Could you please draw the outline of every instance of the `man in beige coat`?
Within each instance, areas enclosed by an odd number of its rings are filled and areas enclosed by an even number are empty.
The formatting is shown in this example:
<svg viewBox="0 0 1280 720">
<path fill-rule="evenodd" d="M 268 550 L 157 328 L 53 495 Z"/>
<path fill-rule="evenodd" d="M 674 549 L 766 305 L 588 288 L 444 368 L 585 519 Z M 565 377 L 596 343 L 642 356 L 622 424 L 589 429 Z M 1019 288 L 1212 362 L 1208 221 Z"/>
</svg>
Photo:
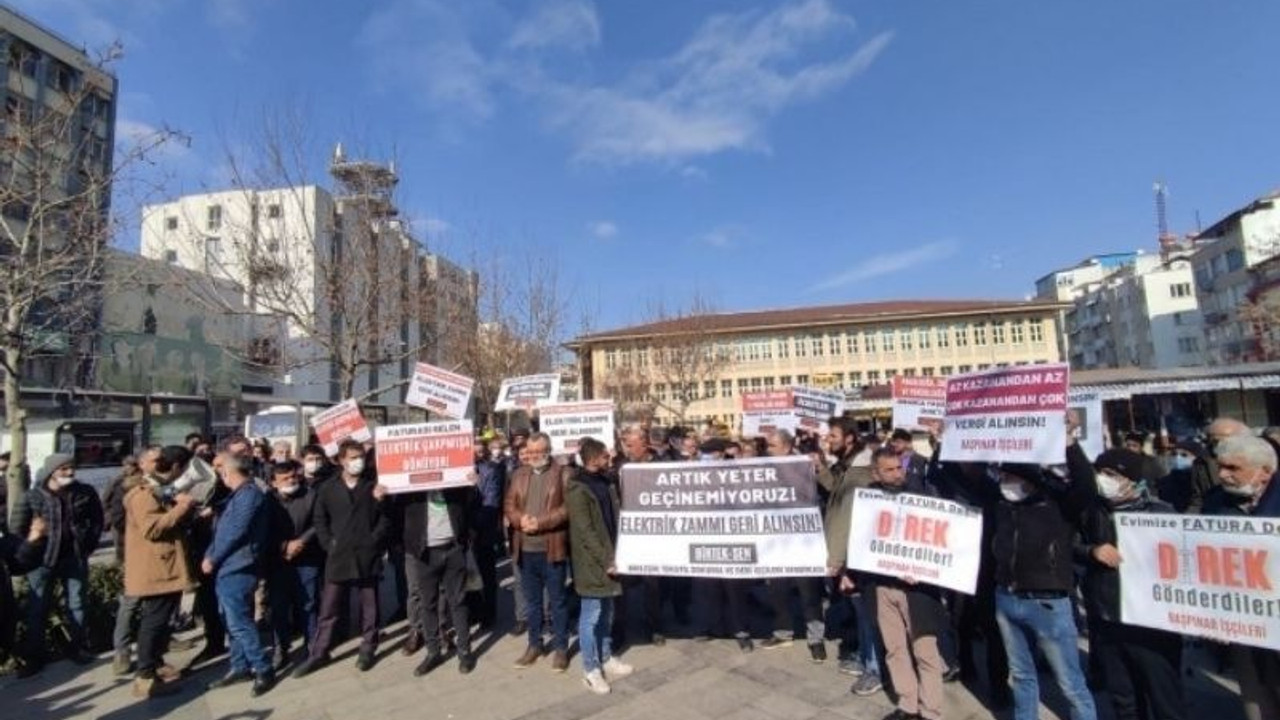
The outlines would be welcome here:
<svg viewBox="0 0 1280 720">
<path fill-rule="evenodd" d="M 126 480 L 125 511 L 125 595 L 140 598 L 140 618 L 137 643 L 137 669 L 133 689 L 135 696 L 145 698 L 176 691 L 177 672 L 163 662 L 163 652 L 167 646 L 169 622 L 181 599 L 183 592 L 194 587 L 193 576 L 188 564 L 183 526 L 195 505 L 195 500 L 187 494 L 170 495 L 166 489 L 176 476 L 179 466 L 174 448 L 149 448 L 146 453 L 154 453 L 155 472 L 145 475 L 137 475 Z"/>
</svg>

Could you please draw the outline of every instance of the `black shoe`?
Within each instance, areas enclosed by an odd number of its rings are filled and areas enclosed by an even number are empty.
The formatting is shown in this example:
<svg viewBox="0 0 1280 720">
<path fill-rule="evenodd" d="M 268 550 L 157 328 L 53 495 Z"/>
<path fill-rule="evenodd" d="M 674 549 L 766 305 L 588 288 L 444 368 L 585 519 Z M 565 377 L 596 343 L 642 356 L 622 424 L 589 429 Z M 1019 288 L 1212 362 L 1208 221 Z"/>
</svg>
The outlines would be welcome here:
<svg viewBox="0 0 1280 720">
<path fill-rule="evenodd" d="M 664 646 L 666 642 L 666 639 L 664 635 L 660 633 L 653 633 L 651 637 L 651 644 L 658 646 Z"/>
<path fill-rule="evenodd" d="M 276 681 L 274 674 L 266 674 L 255 677 L 253 683 L 251 691 L 251 696 L 256 698 L 270 691 L 274 686 Z"/>
<path fill-rule="evenodd" d="M 277 646 L 273 652 L 272 663 L 273 668 L 276 672 L 280 672 L 289 662 L 290 649 L 286 647 Z"/>
<path fill-rule="evenodd" d="M 809 650 L 811 657 L 811 661 L 819 664 L 825 662 L 827 658 L 827 653 L 824 644 L 818 643 L 820 644 L 809 644 Z"/>
<path fill-rule="evenodd" d="M 410 656 L 416 653 L 422 648 L 424 643 L 422 635 L 416 632 L 410 632 L 410 633 L 401 649 L 401 653 L 406 656 Z"/>
<path fill-rule="evenodd" d="M 517 621 L 511 630 L 509 635 L 513 637 L 519 637 L 527 634 L 528 630 L 528 624 L 524 621 Z"/>
<path fill-rule="evenodd" d="M 416 666 L 413 672 L 415 677 L 419 677 L 424 676 L 443 663 L 444 657 L 443 653 L 438 650 L 430 650 L 420 664 Z"/>
<path fill-rule="evenodd" d="M 464 675 L 470 673 L 474 670 L 476 663 L 474 655 L 468 653 L 464 654 L 459 654 L 459 672 Z"/>
<path fill-rule="evenodd" d="M 207 688 L 213 690 L 227 687 L 248 681 L 253 677 L 249 671 L 242 672 L 229 672 L 222 677 L 208 683 Z"/>
<path fill-rule="evenodd" d="M 905 712 L 900 709 L 896 709 L 884 717 L 884 720 L 919 720 L 920 716 L 917 714 L 910 714 Z"/>
<path fill-rule="evenodd" d="M 748 653 L 753 652 L 754 648 L 753 641 L 748 637 L 740 637 L 736 639 L 740 650 L 744 653 Z"/>
<path fill-rule="evenodd" d="M 297 666 L 292 674 L 293 678 L 302 678 L 310 674 L 323 665 L 323 660 L 309 657 Z"/>
<path fill-rule="evenodd" d="M 953 667 L 946 670 L 943 675 L 943 683 L 956 683 L 961 677 L 961 671 L 958 669 Z"/>
<path fill-rule="evenodd" d="M 356 668 L 362 672 L 366 672 L 373 668 L 376 661 L 374 653 L 369 651 L 361 651 L 356 664 Z"/>
</svg>

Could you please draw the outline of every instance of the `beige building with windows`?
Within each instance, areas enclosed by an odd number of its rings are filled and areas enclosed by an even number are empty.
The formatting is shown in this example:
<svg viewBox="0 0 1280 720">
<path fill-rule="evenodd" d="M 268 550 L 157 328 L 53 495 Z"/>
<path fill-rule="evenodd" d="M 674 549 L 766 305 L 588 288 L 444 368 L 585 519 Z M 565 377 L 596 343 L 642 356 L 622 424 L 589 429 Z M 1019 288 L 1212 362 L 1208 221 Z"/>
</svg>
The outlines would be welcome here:
<svg viewBox="0 0 1280 720">
<path fill-rule="evenodd" d="M 1052 300 L 1027 301 L 892 301 L 685 317 L 587 335 L 568 344 L 578 356 L 583 398 L 616 399 L 625 413 L 649 409 L 659 423 L 717 421 L 737 425 L 743 393 L 798 385 L 837 388 L 855 394 L 866 388 L 890 383 L 893 376 L 945 376 L 1004 366 L 1064 361 L 1059 323 L 1069 303 Z"/>
</svg>

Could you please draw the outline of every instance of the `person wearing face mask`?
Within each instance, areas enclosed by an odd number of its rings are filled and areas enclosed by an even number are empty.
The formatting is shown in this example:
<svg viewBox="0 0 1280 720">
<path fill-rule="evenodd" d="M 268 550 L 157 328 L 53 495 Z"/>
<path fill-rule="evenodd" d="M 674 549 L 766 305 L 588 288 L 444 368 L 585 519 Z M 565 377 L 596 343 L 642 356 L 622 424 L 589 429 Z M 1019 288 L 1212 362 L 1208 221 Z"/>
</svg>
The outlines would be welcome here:
<svg viewBox="0 0 1280 720">
<path fill-rule="evenodd" d="M 48 538 L 40 564 L 27 575 L 29 589 L 25 609 L 26 628 L 24 648 L 18 673 L 22 678 L 39 672 L 44 662 L 45 626 L 55 581 L 61 584 L 69 639 L 66 657 L 79 664 L 86 664 L 92 660 L 86 652 L 84 626 L 84 596 L 88 575 L 88 560 L 96 549 L 104 526 L 104 510 L 97 493 L 92 487 L 76 481 L 74 459 L 71 455 L 55 453 L 47 457 L 36 476 L 37 485 L 28 492 L 18 510 L 14 530 L 20 536 L 28 535 L 35 517 L 43 518 L 48 527 Z"/>
<path fill-rule="evenodd" d="M 1203 505 L 1203 496 L 1217 484 L 1210 467 L 1207 452 L 1203 446 L 1193 440 L 1181 440 L 1174 445 L 1169 456 L 1169 471 L 1157 481 L 1157 494 L 1163 500 L 1171 504 L 1177 513 L 1199 513 Z"/>
<path fill-rule="evenodd" d="M 507 484 L 506 469 L 499 452 L 494 452 L 495 440 L 488 443 L 477 442 L 474 449 L 478 496 L 474 521 L 476 537 L 473 552 L 475 560 L 483 585 L 477 618 L 482 631 L 493 627 L 497 619 L 498 593 L 497 562 L 502 552 L 503 538 L 503 506 L 505 490 Z"/>
<path fill-rule="evenodd" d="M 301 455 L 301 478 L 306 485 L 315 490 L 320 484 L 333 477 L 338 472 L 338 468 L 331 463 L 326 455 L 322 446 L 311 444 L 303 447 Z"/>
<path fill-rule="evenodd" d="M 304 677 L 327 662 L 336 624 L 352 591 L 358 591 L 362 640 L 356 667 L 364 673 L 375 664 L 378 638 L 378 602 L 377 587 L 381 561 L 390 526 L 389 519 L 382 505 L 386 493 L 377 486 L 370 468 L 366 467 L 366 451 L 360 443 L 348 440 L 340 445 L 337 458 L 342 474 L 318 487 L 313 517 L 317 538 L 323 551 L 327 553 L 317 629 L 310 646 L 308 658 L 295 669 L 294 677 Z"/>
<path fill-rule="evenodd" d="M 1174 506 L 1152 497 L 1142 477 L 1145 457 L 1128 449 L 1109 449 L 1095 460 L 1098 496 L 1083 513 L 1080 541 L 1076 545 L 1076 558 L 1085 568 L 1082 592 L 1089 619 L 1090 650 L 1097 661 L 1116 720 L 1136 720 L 1149 717 L 1155 720 L 1181 720 L 1186 716 L 1180 681 L 1182 636 L 1160 630 L 1121 623 L 1121 591 L 1119 568 L 1123 560 L 1117 549 L 1116 513 L 1173 513 Z"/>
<path fill-rule="evenodd" d="M 1224 438 L 1215 445 L 1215 452 L 1219 474 L 1219 484 L 1205 500 L 1204 515 L 1242 515 L 1270 518 L 1280 517 L 1280 484 L 1276 451 L 1265 439 L 1249 435 L 1238 435 Z M 1280 651 L 1233 643 L 1230 647 L 1232 661 L 1239 683 L 1245 718 L 1249 720 L 1269 720 L 1280 717 Z"/>
<path fill-rule="evenodd" d="M 325 558 L 317 540 L 313 517 L 317 491 L 301 479 L 301 465 L 293 460 L 273 465 L 271 488 L 267 496 L 270 518 L 271 546 L 275 551 L 266 564 L 271 621 L 276 643 L 273 655 L 273 665 L 278 673 L 288 662 L 293 638 L 302 635 L 302 657 L 309 657 L 309 646 L 317 627 L 321 577 Z"/>
</svg>

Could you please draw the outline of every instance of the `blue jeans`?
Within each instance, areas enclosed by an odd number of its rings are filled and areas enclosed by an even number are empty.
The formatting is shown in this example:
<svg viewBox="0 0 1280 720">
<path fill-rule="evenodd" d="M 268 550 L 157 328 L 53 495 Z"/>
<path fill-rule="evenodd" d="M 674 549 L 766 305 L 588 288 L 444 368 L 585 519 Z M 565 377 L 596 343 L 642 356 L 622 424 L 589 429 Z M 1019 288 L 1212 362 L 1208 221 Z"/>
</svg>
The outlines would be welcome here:
<svg viewBox="0 0 1280 720">
<path fill-rule="evenodd" d="M 584 672 L 588 673 L 600 669 L 612 656 L 612 639 L 611 634 L 614 598 L 581 597 L 578 634 Z"/>
<path fill-rule="evenodd" d="M 293 637 L 301 632 L 304 648 L 308 647 L 315 634 L 318 620 L 319 600 L 322 568 L 318 566 L 300 566 L 284 565 L 273 569 L 268 581 L 271 621 L 277 647 L 290 648 Z"/>
<path fill-rule="evenodd" d="M 548 599 L 553 626 L 553 637 L 550 649 L 556 651 L 568 651 L 568 617 L 566 592 L 567 562 L 548 562 L 546 552 L 520 552 L 520 562 L 521 584 L 526 598 L 542 598 L 545 592 Z M 543 648 L 543 613 L 535 606 L 530 608 L 527 614 L 529 646 L 537 648 Z"/>
<path fill-rule="evenodd" d="M 1068 597 L 1042 599 L 1022 598 L 998 588 L 996 594 L 997 621 L 1009 660 L 1015 720 L 1037 720 L 1040 696 L 1032 643 L 1039 648 L 1050 666 L 1061 692 L 1070 705 L 1070 720 L 1097 720 L 1096 708 L 1081 669 L 1072 604 Z"/>
<path fill-rule="evenodd" d="M 850 599 L 855 611 L 855 619 L 858 641 L 857 657 L 862 663 L 865 673 L 878 678 L 882 676 L 879 659 L 883 656 L 877 619 L 875 598 L 867 591 L 862 591 Z"/>
<path fill-rule="evenodd" d="M 84 647 L 84 589 L 87 581 L 88 567 L 86 562 L 72 554 L 58 561 L 54 568 L 38 567 L 26 574 L 29 591 L 26 603 L 26 618 L 25 653 L 28 660 L 38 662 L 44 657 L 47 615 L 56 580 L 62 580 L 68 634 L 72 647 L 82 651 Z"/>
<path fill-rule="evenodd" d="M 257 577 L 251 573 L 230 573 L 216 577 L 215 587 L 220 611 L 230 640 L 229 651 L 230 672 L 237 674 L 251 672 L 257 676 L 270 676 L 274 670 L 262 645 L 254 619 L 254 593 L 257 583 Z"/>
</svg>

